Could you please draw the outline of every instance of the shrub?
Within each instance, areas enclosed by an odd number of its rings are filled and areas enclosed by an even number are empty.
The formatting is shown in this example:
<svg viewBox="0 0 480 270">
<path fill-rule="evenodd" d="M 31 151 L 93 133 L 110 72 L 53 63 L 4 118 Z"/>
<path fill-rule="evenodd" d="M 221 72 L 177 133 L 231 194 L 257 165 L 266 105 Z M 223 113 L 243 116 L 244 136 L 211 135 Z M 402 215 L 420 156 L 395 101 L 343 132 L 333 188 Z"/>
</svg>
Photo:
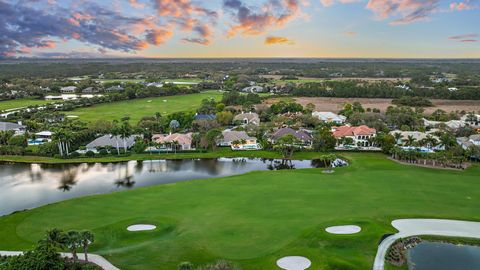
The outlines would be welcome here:
<svg viewBox="0 0 480 270">
<path fill-rule="evenodd" d="M 80 154 L 78 152 L 74 151 L 75 152 L 70 153 L 70 158 L 76 158 L 80 157 Z"/>
<path fill-rule="evenodd" d="M 193 264 L 189 262 L 181 262 L 178 266 L 178 270 L 193 270 Z"/>
<path fill-rule="evenodd" d="M 95 155 L 96 154 L 92 151 L 87 151 L 85 154 L 86 157 L 94 157 Z"/>
<path fill-rule="evenodd" d="M 105 149 L 101 149 L 99 152 L 99 153 L 101 156 L 105 156 L 108 155 L 108 151 Z"/>
</svg>

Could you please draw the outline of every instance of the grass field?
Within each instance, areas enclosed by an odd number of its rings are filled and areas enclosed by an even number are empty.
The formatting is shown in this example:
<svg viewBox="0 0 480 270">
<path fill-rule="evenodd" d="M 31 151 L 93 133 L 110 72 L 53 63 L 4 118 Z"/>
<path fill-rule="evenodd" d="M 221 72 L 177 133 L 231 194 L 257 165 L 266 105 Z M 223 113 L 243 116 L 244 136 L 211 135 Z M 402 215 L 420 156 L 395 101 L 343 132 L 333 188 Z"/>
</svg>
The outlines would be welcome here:
<svg viewBox="0 0 480 270">
<path fill-rule="evenodd" d="M 187 111 L 193 111 L 199 107 L 203 99 L 212 98 L 220 100 L 222 96 L 222 93 L 218 91 L 208 91 L 203 93 L 184 95 L 161 97 L 147 98 L 124 101 L 110 103 L 100 104 L 89 107 L 77 109 L 66 113 L 70 115 L 78 116 L 80 120 L 87 121 L 93 121 L 101 119 L 106 120 L 120 120 L 122 117 L 129 116 L 133 124 L 136 123 L 144 116 L 154 116 L 155 112 L 160 112 L 163 116 L 174 112 Z"/>
<path fill-rule="evenodd" d="M 337 168 L 333 174 L 322 174 L 322 169 L 311 169 L 288 171 L 264 171 L 216 179 L 194 181 L 143 188 L 129 191 L 75 199 L 0 218 L 0 250 L 30 249 L 48 228 L 58 227 L 65 230 L 76 229 L 91 229 L 95 234 L 97 239 L 91 251 L 104 256 L 122 269 L 175 269 L 180 261 L 190 261 L 197 265 L 223 258 L 237 263 L 244 269 L 277 269 L 274 262 L 279 258 L 288 255 L 300 255 L 308 257 L 312 262 L 312 269 L 371 269 L 378 241 L 384 233 L 393 233 L 394 229 L 389 225 L 392 219 L 420 217 L 480 220 L 480 176 L 480 167 L 473 167 L 465 171 L 445 171 L 401 165 L 386 159 L 382 154 L 364 153 L 346 154 L 351 162 L 351 167 Z M 362 227 L 362 232 L 356 235 L 330 235 L 323 231 L 329 225 L 357 224 Z M 152 223 L 158 226 L 157 230 L 149 232 L 128 233 L 126 226 L 136 223 Z"/>
<path fill-rule="evenodd" d="M 38 99 L 16 99 L 12 100 L 0 101 L 0 111 L 18 108 L 31 106 L 36 105 L 42 105 L 54 102 L 55 101 L 49 101 Z"/>
</svg>

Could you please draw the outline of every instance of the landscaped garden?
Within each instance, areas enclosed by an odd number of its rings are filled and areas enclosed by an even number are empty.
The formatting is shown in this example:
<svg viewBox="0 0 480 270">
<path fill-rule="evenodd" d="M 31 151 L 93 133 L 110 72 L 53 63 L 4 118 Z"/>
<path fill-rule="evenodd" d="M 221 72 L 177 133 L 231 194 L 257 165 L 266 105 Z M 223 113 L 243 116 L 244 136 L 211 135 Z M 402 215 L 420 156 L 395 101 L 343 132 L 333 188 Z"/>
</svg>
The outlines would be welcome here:
<svg viewBox="0 0 480 270">
<path fill-rule="evenodd" d="M 223 259 L 233 262 L 243 269 L 276 269 L 276 260 L 286 256 L 304 256 L 312 262 L 310 269 L 371 269 L 379 240 L 384 234 L 396 232 L 389 224 L 393 219 L 418 217 L 480 220 L 480 203 L 476 198 L 480 197 L 480 169 L 477 165 L 463 171 L 458 170 L 439 170 L 398 164 L 389 160 L 383 154 L 363 153 L 344 153 L 352 165 L 344 168 L 336 168 L 333 174 L 322 174 L 322 169 L 253 172 L 248 174 L 217 179 L 203 180 L 142 188 L 130 191 L 81 198 L 50 205 L 0 218 L 0 250 L 23 250 L 32 248 L 47 230 L 59 226 L 64 230 L 91 230 L 97 238 L 90 250 L 105 257 L 121 269 L 176 269 L 180 262 L 189 261 L 196 265 L 202 265 Z M 362 227 L 360 233 L 348 235 L 338 235 L 325 232 L 326 227 L 350 224 Z M 130 232 L 126 228 L 135 224 L 151 224 L 157 227 L 151 231 Z"/>
</svg>

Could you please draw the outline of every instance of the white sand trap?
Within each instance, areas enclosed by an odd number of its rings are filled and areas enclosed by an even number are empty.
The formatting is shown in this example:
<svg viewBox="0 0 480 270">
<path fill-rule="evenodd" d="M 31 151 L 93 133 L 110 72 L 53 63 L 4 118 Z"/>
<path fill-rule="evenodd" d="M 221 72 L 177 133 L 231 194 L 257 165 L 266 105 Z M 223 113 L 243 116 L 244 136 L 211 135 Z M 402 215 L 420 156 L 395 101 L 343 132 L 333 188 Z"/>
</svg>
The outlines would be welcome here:
<svg viewBox="0 0 480 270">
<path fill-rule="evenodd" d="M 360 232 L 361 230 L 362 229 L 358 226 L 354 225 L 346 225 L 342 226 L 335 226 L 329 227 L 325 229 L 328 233 L 335 234 L 355 234 Z"/>
<path fill-rule="evenodd" d="M 277 265 L 281 268 L 287 270 L 303 270 L 308 269 L 311 265 L 311 261 L 308 259 L 304 257 L 298 256 L 287 256 L 289 257 L 284 257 L 278 260 L 277 261 Z"/>
<path fill-rule="evenodd" d="M 147 231 L 156 229 L 156 227 L 155 225 L 143 224 L 135 224 L 137 225 L 132 225 L 127 228 L 128 231 Z"/>
</svg>

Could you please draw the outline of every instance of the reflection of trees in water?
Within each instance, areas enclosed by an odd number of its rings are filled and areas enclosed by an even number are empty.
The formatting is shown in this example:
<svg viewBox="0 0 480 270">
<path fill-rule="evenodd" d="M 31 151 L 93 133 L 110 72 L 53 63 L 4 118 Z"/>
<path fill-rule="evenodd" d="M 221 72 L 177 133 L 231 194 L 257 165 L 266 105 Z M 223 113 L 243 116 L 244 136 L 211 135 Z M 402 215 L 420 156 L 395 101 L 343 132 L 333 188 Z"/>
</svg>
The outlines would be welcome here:
<svg viewBox="0 0 480 270">
<path fill-rule="evenodd" d="M 192 160 L 193 166 L 194 171 L 203 172 L 205 172 L 210 175 L 218 175 L 225 171 L 224 167 L 225 163 L 220 161 L 219 160 L 215 158 L 210 158 L 212 159 L 204 159 Z"/>
<path fill-rule="evenodd" d="M 135 181 L 133 181 L 133 174 L 130 173 L 129 167 L 129 163 L 119 163 L 118 165 L 119 167 L 117 171 L 118 171 L 118 177 L 115 181 L 115 185 L 118 187 L 132 188 L 135 184 Z M 125 169 L 124 171 L 125 171 L 124 175 L 122 175 L 122 167 L 126 168 Z"/>
<path fill-rule="evenodd" d="M 311 166 L 315 168 L 325 168 L 329 166 L 330 164 L 331 163 L 327 160 L 321 159 L 315 159 L 311 160 Z"/>
<path fill-rule="evenodd" d="M 137 161 L 136 162 L 135 166 L 135 170 L 137 173 L 141 173 L 143 170 L 143 161 L 141 160 Z"/>
<path fill-rule="evenodd" d="M 30 180 L 31 182 L 42 181 L 43 174 L 43 170 L 41 166 L 38 164 L 31 164 L 30 167 L 29 174 Z"/>
<path fill-rule="evenodd" d="M 58 189 L 64 191 L 62 192 L 70 191 L 76 184 L 77 183 L 76 178 L 78 170 L 78 168 L 76 167 L 72 167 L 65 169 L 62 173 L 59 183 Z"/>
<path fill-rule="evenodd" d="M 270 164 L 266 165 L 269 170 L 290 170 L 295 169 L 295 166 L 291 160 L 284 159 L 280 160 L 276 159 L 274 160 L 270 160 Z"/>
</svg>

